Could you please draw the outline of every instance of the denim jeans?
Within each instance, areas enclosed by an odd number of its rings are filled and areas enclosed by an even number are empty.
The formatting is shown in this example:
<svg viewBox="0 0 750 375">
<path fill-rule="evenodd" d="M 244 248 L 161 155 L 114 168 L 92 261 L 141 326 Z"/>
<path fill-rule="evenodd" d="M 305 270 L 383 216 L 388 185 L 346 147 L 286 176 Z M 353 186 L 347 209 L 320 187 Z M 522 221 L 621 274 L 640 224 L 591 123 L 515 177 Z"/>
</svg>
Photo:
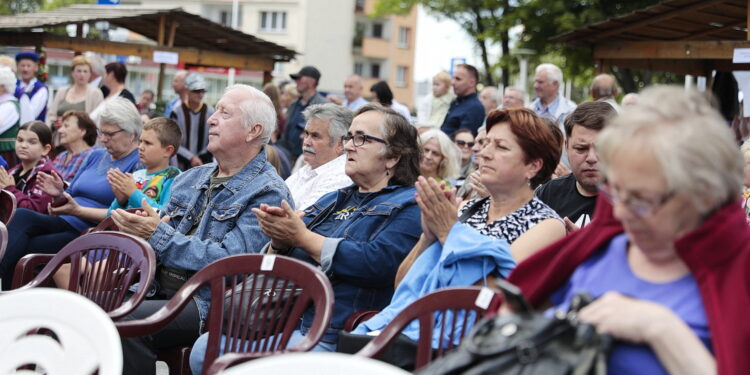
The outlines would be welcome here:
<svg viewBox="0 0 750 375">
<path fill-rule="evenodd" d="M 208 333 L 202 335 L 198 338 L 193 346 L 190 356 L 190 365 L 193 375 L 200 375 L 202 370 L 206 349 L 208 337 Z M 317 352 L 336 352 L 336 343 L 329 343 L 320 341 L 311 351 Z M 296 330 L 292 334 L 286 347 L 289 348 L 298 344 L 304 337 L 300 330 Z M 220 356 L 224 351 L 224 335 L 220 340 Z M 259 344 L 262 345 L 265 339 L 262 339 Z"/>
</svg>

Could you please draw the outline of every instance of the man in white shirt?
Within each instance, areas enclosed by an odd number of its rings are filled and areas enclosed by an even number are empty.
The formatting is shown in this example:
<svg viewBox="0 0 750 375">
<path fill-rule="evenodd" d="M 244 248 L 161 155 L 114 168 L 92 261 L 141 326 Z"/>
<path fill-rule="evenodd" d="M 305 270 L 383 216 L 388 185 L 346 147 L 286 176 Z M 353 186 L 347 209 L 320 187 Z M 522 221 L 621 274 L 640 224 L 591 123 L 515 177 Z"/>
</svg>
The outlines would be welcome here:
<svg viewBox="0 0 750 375">
<path fill-rule="evenodd" d="M 296 209 L 303 210 L 313 204 L 326 193 L 351 185 L 352 181 L 345 173 L 346 156 L 344 152 L 342 137 L 346 134 L 353 119 L 353 113 L 346 108 L 332 103 L 310 105 L 303 113 L 306 123 L 303 134 L 302 155 L 306 164 L 287 179 L 286 183 L 292 195 Z"/>
<path fill-rule="evenodd" d="M 347 78 L 344 83 L 344 100 L 329 96 L 328 98 L 331 102 L 342 105 L 353 112 L 357 110 L 362 106 L 369 102 L 363 98 L 362 98 L 363 82 L 362 78 L 358 75 L 354 74 Z"/>
<path fill-rule="evenodd" d="M 48 89 L 45 84 L 37 80 L 36 76 L 38 68 L 39 55 L 33 52 L 22 52 L 16 55 L 17 67 L 19 77 L 14 95 L 19 100 L 21 117 L 21 124 L 34 120 L 45 121 L 49 94 Z"/>
</svg>

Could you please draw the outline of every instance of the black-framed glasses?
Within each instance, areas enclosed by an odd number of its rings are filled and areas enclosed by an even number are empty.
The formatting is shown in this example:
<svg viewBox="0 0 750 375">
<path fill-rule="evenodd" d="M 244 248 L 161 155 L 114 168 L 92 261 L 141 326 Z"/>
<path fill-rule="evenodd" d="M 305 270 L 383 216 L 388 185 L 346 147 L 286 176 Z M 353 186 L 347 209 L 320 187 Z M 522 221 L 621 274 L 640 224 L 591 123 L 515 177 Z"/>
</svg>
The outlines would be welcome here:
<svg viewBox="0 0 750 375">
<path fill-rule="evenodd" d="M 122 129 L 112 132 L 106 132 L 99 129 L 97 131 L 98 136 L 108 139 L 112 138 L 116 134 L 124 131 L 124 129 Z"/>
<path fill-rule="evenodd" d="M 658 197 L 651 199 L 638 197 L 630 193 L 623 199 L 620 198 L 621 194 L 616 188 L 609 184 L 598 184 L 599 193 L 612 204 L 621 203 L 637 216 L 643 218 L 648 217 L 654 214 L 666 204 L 669 200 L 675 196 L 676 192 L 672 190 Z"/>
<path fill-rule="evenodd" d="M 371 140 L 369 141 L 374 141 L 386 144 L 388 143 L 383 139 L 376 137 L 364 134 L 357 134 L 351 135 L 352 134 L 347 134 L 341 137 L 344 144 L 352 139 L 354 147 L 358 147 L 364 145 L 366 141 Z"/>
<path fill-rule="evenodd" d="M 476 143 L 472 141 L 468 142 L 463 140 L 455 140 L 454 142 L 460 147 L 465 147 L 472 148 L 475 144 Z"/>
</svg>

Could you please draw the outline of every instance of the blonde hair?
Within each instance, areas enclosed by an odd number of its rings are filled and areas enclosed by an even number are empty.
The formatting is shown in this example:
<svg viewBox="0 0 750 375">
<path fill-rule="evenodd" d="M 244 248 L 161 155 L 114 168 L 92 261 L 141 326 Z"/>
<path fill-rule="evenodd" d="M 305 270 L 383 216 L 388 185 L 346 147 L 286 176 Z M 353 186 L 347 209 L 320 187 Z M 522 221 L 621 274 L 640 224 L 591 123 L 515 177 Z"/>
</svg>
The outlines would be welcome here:
<svg viewBox="0 0 750 375">
<path fill-rule="evenodd" d="M 447 72 L 443 71 L 442 71 L 438 73 L 433 77 L 433 81 L 437 81 L 442 82 L 447 85 L 450 86 L 451 82 L 451 77 Z"/>
<path fill-rule="evenodd" d="M 601 169 L 606 174 L 613 160 L 620 151 L 651 153 L 660 167 L 670 190 L 689 198 L 688 200 L 700 213 L 705 214 L 738 197 L 742 190 L 744 162 L 733 135 L 719 113 L 712 107 L 704 95 L 694 90 L 687 91 L 677 86 L 655 86 L 644 91 L 637 104 L 624 110 L 622 114 L 611 121 L 598 136 L 596 147 L 602 165 Z"/>
<path fill-rule="evenodd" d="M 91 64 L 89 60 L 89 59 L 82 55 L 77 55 L 72 59 L 71 63 L 71 67 L 74 68 L 79 65 L 88 65 L 91 71 L 92 67 Z"/>
<path fill-rule="evenodd" d="M 15 59 L 9 56 L 5 55 L 0 55 L 0 66 L 6 66 L 11 69 L 12 72 L 15 73 L 17 72 L 17 67 Z"/>
</svg>

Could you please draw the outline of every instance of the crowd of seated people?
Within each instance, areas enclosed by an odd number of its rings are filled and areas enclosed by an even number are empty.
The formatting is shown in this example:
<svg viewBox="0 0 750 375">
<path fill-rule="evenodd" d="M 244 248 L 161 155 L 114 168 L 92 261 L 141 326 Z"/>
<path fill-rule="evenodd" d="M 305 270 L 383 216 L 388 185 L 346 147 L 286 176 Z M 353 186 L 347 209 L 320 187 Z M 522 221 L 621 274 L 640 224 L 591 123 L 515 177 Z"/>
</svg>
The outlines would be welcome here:
<svg viewBox="0 0 750 375">
<path fill-rule="evenodd" d="M 73 60 L 73 83 L 56 94 L 46 120 L 21 121 L 37 84 L 26 80 L 18 102 L 6 68 L 0 66 L 0 110 L 15 116 L 7 130 L 14 140 L 3 148 L 9 169 L 0 169 L 0 184 L 14 195 L 19 206 L 8 226 L 8 246 L 0 264 L 1 288 L 9 290 L 16 262 L 27 253 L 54 253 L 109 216 L 122 231 L 145 239 L 153 248 L 158 264 L 153 294 L 125 319 L 143 320 L 165 305 L 186 280 L 213 261 L 235 254 L 257 253 L 287 256 L 320 268 L 334 287 L 333 316 L 315 351 L 336 351 L 346 320 L 359 310 L 380 310 L 351 333 L 372 338 L 417 298 L 445 287 L 491 286 L 497 277 L 518 285 L 537 310 L 566 310 L 574 294 L 587 290 L 596 300 L 580 312 L 580 318 L 616 338 L 606 366 L 612 373 L 731 373 L 750 366 L 743 353 L 750 330 L 741 307 L 750 305 L 750 254 L 747 210 L 743 156 L 729 129 L 702 94 L 671 87 L 649 88 L 619 114 L 609 99 L 576 105 L 555 94 L 560 78 L 553 64 L 544 64 L 535 72 L 537 98 L 528 109 L 503 103 L 499 108 L 476 107 L 476 75 L 468 64 L 448 83 L 440 74 L 443 91 L 463 104 L 447 103 L 443 117 L 458 125 L 463 115 L 472 125 L 447 134 L 435 123 L 426 125 L 412 119 L 409 109 L 396 102 L 385 81 L 373 85 L 371 103 L 350 91 L 356 75 L 344 82 L 347 100 L 323 99 L 316 89 L 322 73 L 313 67 L 303 67 L 284 88 L 268 84 L 263 91 L 244 85 L 229 86 L 191 142 L 207 152 L 205 160 L 176 169 L 174 155 L 183 147 L 188 97 L 206 93 L 200 77 L 181 71 L 172 82 L 179 99 L 166 109 L 181 121 L 154 116 L 136 105 L 124 84 L 125 66 L 109 63 L 102 74 L 107 96 L 87 85 L 96 67 L 82 55 Z M 159 349 L 191 346 L 191 372 L 201 373 L 209 335 L 200 331 L 209 309 L 209 290 L 205 286 L 165 329 L 152 335 L 122 340 L 125 374 L 154 374 Z M 306 311 L 287 346 L 299 344 L 310 330 L 315 311 Z M 418 325 L 413 322 L 402 332 L 410 341 L 419 340 Z M 65 287 L 70 266 L 63 266 L 55 277 L 57 287 Z M 444 339 L 435 334 L 433 347 Z M 35 57 L 23 55 L 24 65 Z M 356 99 L 356 111 L 347 108 Z M 587 199 L 574 199 L 576 191 Z"/>
</svg>

